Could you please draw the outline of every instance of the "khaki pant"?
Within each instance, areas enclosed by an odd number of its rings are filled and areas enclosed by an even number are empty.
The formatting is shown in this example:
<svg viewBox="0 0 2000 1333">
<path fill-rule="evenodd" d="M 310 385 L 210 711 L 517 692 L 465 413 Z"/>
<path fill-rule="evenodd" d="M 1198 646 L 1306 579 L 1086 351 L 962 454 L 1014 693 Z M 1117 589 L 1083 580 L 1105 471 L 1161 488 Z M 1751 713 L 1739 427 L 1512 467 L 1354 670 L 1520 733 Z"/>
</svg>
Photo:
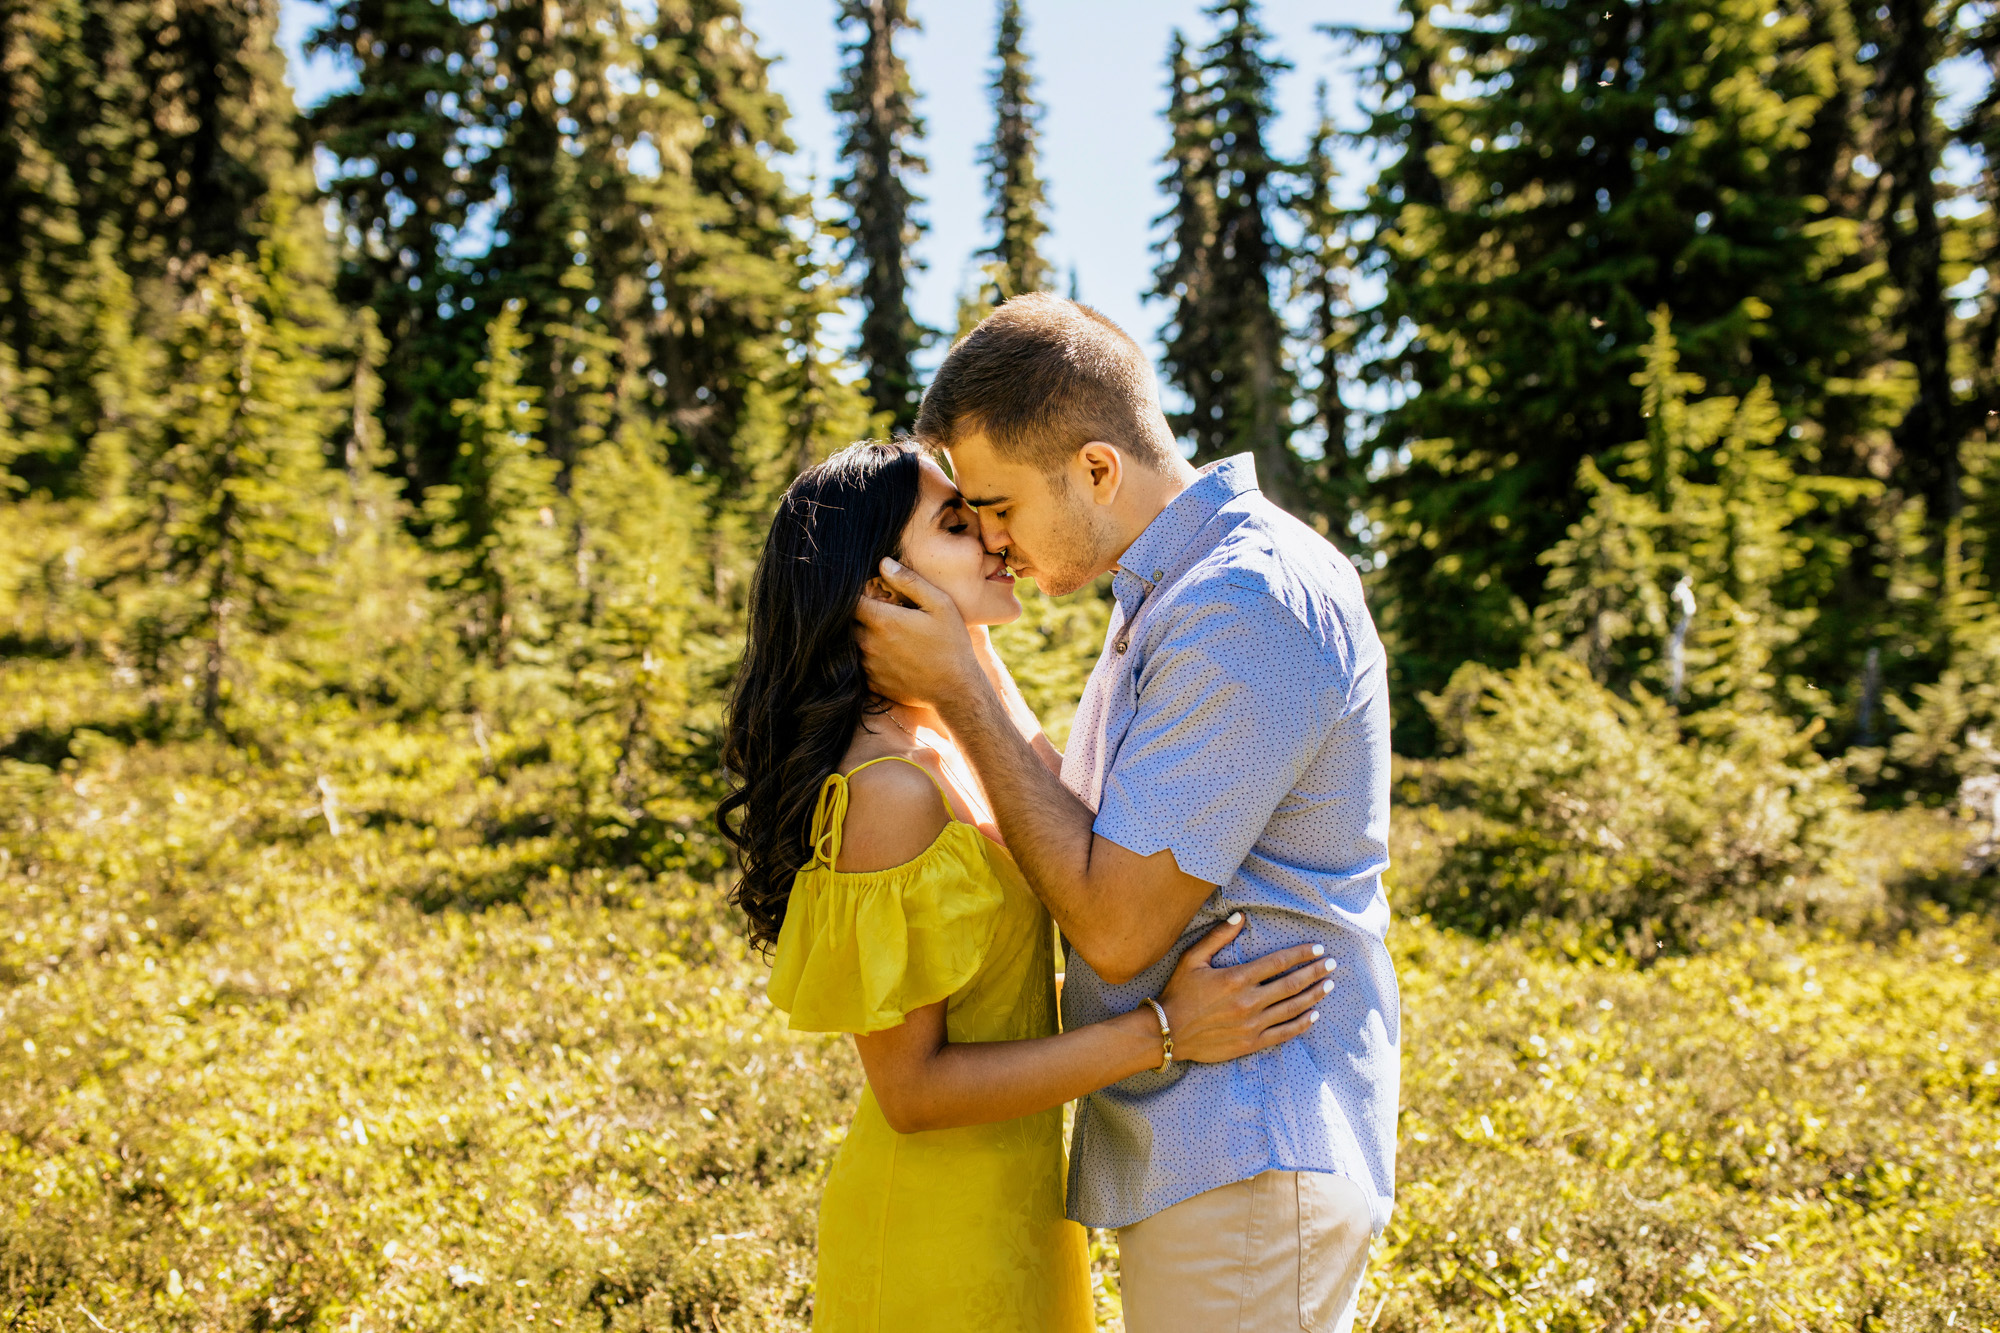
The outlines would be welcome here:
<svg viewBox="0 0 2000 1333">
<path fill-rule="evenodd" d="M 1118 1232 L 1125 1328 L 1134 1333 L 1350 1333 L 1371 1236 L 1371 1217 L 1365 1196 L 1353 1181 L 1324 1173 L 1270 1171 L 1256 1177 L 1195 1196 Z"/>
</svg>

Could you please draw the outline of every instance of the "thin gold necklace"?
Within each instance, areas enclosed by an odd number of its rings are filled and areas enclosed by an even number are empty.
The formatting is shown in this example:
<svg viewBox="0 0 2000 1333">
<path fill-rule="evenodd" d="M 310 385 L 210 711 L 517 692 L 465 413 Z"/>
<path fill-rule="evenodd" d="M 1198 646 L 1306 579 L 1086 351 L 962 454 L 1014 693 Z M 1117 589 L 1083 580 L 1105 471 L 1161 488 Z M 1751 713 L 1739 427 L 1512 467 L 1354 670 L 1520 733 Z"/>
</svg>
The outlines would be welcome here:
<svg viewBox="0 0 2000 1333">
<path fill-rule="evenodd" d="M 884 716 L 910 739 L 914 745 L 925 748 L 915 735 L 896 717 L 892 710 L 885 710 Z"/>
<path fill-rule="evenodd" d="M 930 752 L 935 758 L 940 770 L 976 816 L 983 815 L 989 820 L 994 817 L 987 800 L 969 794 L 981 790 L 969 768 L 954 746 L 950 756 L 933 746 L 924 743 L 890 711 L 884 714 L 918 748 Z M 957 757 L 963 773 L 954 771 L 952 757 Z M 954 809 L 952 818 L 958 818 Z M 966 778 L 973 778 L 969 785 Z"/>
</svg>

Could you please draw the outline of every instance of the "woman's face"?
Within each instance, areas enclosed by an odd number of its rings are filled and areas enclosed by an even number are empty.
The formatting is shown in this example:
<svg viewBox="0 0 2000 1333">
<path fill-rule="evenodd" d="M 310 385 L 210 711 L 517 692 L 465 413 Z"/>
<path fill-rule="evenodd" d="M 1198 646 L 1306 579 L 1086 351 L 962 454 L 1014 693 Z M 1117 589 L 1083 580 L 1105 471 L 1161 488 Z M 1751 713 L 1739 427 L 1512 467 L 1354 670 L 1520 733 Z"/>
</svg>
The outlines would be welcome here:
<svg viewBox="0 0 2000 1333">
<path fill-rule="evenodd" d="M 962 503 L 959 491 L 936 463 L 927 458 L 920 459 L 921 485 L 916 508 L 902 536 L 900 561 L 953 599 L 967 625 L 1001 625 L 1017 619 L 1022 611 L 1002 555 L 989 553 L 982 546 L 979 521 Z"/>
</svg>

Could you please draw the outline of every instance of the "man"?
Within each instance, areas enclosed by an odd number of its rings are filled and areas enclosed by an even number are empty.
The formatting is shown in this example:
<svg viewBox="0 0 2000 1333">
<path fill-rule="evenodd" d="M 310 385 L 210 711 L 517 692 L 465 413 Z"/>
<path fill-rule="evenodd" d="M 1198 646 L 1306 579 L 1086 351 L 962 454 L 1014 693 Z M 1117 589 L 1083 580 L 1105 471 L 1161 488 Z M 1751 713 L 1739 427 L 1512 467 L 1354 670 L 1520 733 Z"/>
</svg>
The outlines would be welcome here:
<svg viewBox="0 0 2000 1333">
<path fill-rule="evenodd" d="M 1260 495 L 1248 454 L 1197 471 L 1178 454 L 1142 350 L 1097 311 L 1046 294 L 1007 302 L 952 349 L 924 398 L 916 434 L 946 453 L 987 546 L 1052 595 L 1069 594 L 1109 570 L 1118 606 L 1060 762 L 1008 681 L 984 676 L 950 600 L 890 560 L 883 578 L 914 607 L 864 600 L 859 634 L 872 684 L 885 696 L 935 707 L 978 770 L 1014 858 L 1061 928 L 1070 950 L 1062 1013 L 1070 1026 L 1138 1007 L 1157 994 L 1183 950 L 1216 921 L 1240 909 L 1249 926 L 1226 952 L 1231 963 L 1300 942 L 1322 942 L 1338 968 L 1310 1033 L 1227 1065 L 1169 1066 L 1089 1097 L 1077 1113 L 1069 1189 L 1069 1215 L 1087 1225 L 1118 1228 L 1128 1330 L 1348 1330 L 1371 1233 L 1385 1225 L 1392 1202 L 1400 1027 L 1397 986 L 1385 946 L 1389 736 L 1384 657 L 1353 566 L 1322 538 Z"/>
</svg>

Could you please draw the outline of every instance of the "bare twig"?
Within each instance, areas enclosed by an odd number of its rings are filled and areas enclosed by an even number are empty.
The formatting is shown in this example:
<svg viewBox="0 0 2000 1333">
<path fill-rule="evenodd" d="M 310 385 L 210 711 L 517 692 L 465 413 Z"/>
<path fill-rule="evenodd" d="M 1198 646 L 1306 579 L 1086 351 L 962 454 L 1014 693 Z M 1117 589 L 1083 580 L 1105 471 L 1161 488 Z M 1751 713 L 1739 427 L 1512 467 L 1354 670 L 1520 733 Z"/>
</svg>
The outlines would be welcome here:
<svg viewBox="0 0 2000 1333">
<path fill-rule="evenodd" d="M 340 819 L 338 797 L 331 782 L 325 775 L 320 775 L 317 780 L 317 787 L 321 796 L 321 812 L 326 820 L 330 834 L 336 838 L 342 837 L 343 827 Z"/>
</svg>

